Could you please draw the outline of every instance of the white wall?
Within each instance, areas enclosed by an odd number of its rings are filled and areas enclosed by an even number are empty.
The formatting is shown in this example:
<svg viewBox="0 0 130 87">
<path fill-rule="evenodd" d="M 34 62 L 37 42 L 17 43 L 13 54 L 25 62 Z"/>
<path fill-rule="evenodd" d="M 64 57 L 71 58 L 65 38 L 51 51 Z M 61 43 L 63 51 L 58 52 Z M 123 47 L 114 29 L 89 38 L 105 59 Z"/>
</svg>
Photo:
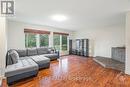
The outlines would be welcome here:
<svg viewBox="0 0 130 87">
<path fill-rule="evenodd" d="M 45 30 L 52 31 L 50 35 L 50 42 L 49 42 L 52 47 L 53 45 L 53 34 L 52 32 L 54 31 L 59 32 L 63 32 L 70 33 L 70 37 L 68 37 L 72 39 L 79 38 L 86 38 L 90 39 L 89 50 L 90 50 L 89 52 L 90 56 L 96 56 L 111 57 L 111 47 L 124 46 L 125 46 L 125 27 L 123 26 L 112 26 L 100 28 L 96 28 L 88 29 L 90 28 L 85 29 L 81 29 L 75 33 L 70 31 L 60 29 L 56 28 L 43 26 L 39 25 L 30 24 L 21 22 L 11 21 L 11 19 L 8 23 L 9 28 L 8 33 L 8 49 L 13 48 L 15 49 L 20 48 L 20 49 L 25 48 L 25 41 L 24 28 L 40 29 L 41 31 L 41 29 Z"/>
<path fill-rule="evenodd" d="M 35 29 L 44 30 L 51 31 L 49 42 L 50 46 L 53 46 L 53 37 L 52 39 L 53 35 L 53 32 L 62 32 L 69 33 L 70 35 L 69 39 L 70 37 L 71 39 L 73 35 L 72 34 L 74 32 L 70 31 L 69 31 L 61 29 L 50 27 L 39 25 L 31 24 L 20 22 L 13 21 L 9 20 L 8 25 L 9 26 L 8 33 L 8 49 L 10 49 L 14 48 L 15 49 L 19 49 L 17 48 L 21 49 L 25 48 L 25 39 L 24 28 Z"/>
<path fill-rule="evenodd" d="M 130 12 L 128 12 L 126 16 L 126 63 L 125 66 L 126 64 L 125 69 L 125 73 L 130 75 Z"/>
<path fill-rule="evenodd" d="M 0 76 L 4 76 L 5 64 L 6 55 L 7 49 L 7 32 L 6 30 L 7 26 L 6 28 L 7 24 L 6 25 L 7 22 L 5 17 L 0 17 Z"/>
<path fill-rule="evenodd" d="M 111 59 L 111 47 L 124 46 L 125 44 L 125 27 L 123 26 L 113 26 L 109 27 L 97 28 L 83 29 L 79 30 L 76 34 L 76 38 L 88 38 L 90 41 L 89 51 L 90 49 L 89 54 L 91 56 L 97 56 L 110 57 Z"/>
</svg>

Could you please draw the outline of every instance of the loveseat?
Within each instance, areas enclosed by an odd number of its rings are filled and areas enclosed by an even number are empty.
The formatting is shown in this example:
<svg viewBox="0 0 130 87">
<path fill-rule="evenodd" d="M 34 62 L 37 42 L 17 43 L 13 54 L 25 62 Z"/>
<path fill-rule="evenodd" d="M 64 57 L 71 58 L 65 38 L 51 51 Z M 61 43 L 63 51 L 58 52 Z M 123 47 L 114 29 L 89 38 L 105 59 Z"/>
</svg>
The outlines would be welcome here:
<svg viewBox="0 0 130 87">
<path fill-rule="evenodd" d="M 39 69 L 48 68 L 49 68 L 50 64 L 51 59 L 52 60 L 57 60 L 55 59 L 59 58 L 59 52 L 57 52 L 52 49 L 46 47 L 43 47 L 39 48 L 33 48 L 21 49 L 15 50 L 17 49 L 12 49 L 7 52 L 6 60 L 6 64 L 5 75 L 7 78 L 8 85 L 9 84 L 11 84 L 16 81 L 26 78 L 26 77 L 35 76 L 37 75 Z"/>
</svg>

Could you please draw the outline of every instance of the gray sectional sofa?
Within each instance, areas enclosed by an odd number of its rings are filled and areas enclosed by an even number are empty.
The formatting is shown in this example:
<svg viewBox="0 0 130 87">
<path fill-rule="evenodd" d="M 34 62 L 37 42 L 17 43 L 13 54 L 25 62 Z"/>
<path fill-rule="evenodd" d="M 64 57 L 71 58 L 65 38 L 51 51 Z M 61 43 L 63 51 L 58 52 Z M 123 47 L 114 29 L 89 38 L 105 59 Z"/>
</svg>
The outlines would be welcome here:
<svg viewBox="0 0 130 87">
<path fill-rule="evenodd" d="M 59 58 L 59 52 L 57 52 L 52 49 L 46 48 L 47 47 L 43 47 L 39 48 L 30 48 L 22 50 L 18 50 L 12 49 L 7 52 L 6 60 L 6 64 L 5 75 L 7 78 L 8 85 L 9 84 L 11 84 L 16 81 L 26 78 L 26 77 L 35 76 L 37 75 L 39 69 L 45 68 L 49 68 L 50 64 L 51 59 L 52 60 L 57 60 L 55 59 Z"/>
</svg>

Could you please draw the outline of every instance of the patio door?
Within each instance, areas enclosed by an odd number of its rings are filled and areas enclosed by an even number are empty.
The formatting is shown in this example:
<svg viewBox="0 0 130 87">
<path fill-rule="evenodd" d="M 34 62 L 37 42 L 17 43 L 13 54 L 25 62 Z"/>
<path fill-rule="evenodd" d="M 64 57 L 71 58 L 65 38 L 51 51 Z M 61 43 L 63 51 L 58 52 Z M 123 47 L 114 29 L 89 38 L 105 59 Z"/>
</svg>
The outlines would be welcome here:
<svg viewBox="0 0 130 87">
<path fill-rule="evenodd" d="M 53 41 L 54 39 L 53 44 L 55 48 L 55 49 L 60 51 L 60 55 L 67 55 L 68 53 L 68 36 L 66 35 L 54 34 L 53 37 Z"/>
</svg>

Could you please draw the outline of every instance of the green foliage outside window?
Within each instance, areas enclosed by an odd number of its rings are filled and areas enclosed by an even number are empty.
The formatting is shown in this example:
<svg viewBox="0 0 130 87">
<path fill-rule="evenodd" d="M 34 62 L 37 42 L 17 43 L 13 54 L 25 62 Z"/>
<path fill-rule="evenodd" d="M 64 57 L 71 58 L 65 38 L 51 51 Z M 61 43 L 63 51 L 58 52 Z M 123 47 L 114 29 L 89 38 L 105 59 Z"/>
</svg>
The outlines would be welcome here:
<svg viewBox="0 0 130 87">
<path fill-rule="evenodd" d="M 40 34 L 40 47 L 45 46 L 49 46 L 49 39 L 48 34 Z"/>
<path fill-rule="evenodd" d="M 53 41 L 54 39 L 53 43 L 54 41 L 54 46 L 56 50 L 60 50 L 60 35 L 54 35 L 53 39 L 54 37 Z"/>
<path fill-rule="evenodd" d="M 25 33 L 25 47 L 29 48 L 36 47 L 37 47 L 37 40 L 39 40 L 41 41 L 39 41 L 40 43 L 39 45 L 40 47 L 45 46 L 49 46 L 49 38 L 48 34 L 40 34 L 38 39 L 37 39 L 36 35 L 37 37 L 37 34 L 29 33 Z M 67 49 L 67 36 L 65 35 L 61 35 L 55 34 L 53 37 L 54 42 L 53 40 L 54 48 L 55 46 L 56 50 L 60 50 L 61 48 L 62 51 L 66 51 Z M 60 43 L 60 36 L 61 38 L 62 41 Z"/>
<path fill-rule="evenodd" d="M 28 33 L 26 33 L 25 36 L 25 47 L 30 47 L 28 48 L 35 47 L 36 47 L 36 34 Z"/>
<path fill-rule="evenodd" d="M 54 37 L 54 48 L 55 46 L 56 50 L 60 50 L 60 43 L 61 43 L 61 49 L 62 51 L 66 51 L 67 49 L 67 36 L 65 35 L 61 35 L 55 34 Z M 62 40 L 61 42 L 60 41 L 60 35 Z"/>
<path fill-rule="evenodd" d="M 66 35 L 62 35 L 62 50 L 65 51 L 67 50 L 67 36 Z"/>
</svg>

